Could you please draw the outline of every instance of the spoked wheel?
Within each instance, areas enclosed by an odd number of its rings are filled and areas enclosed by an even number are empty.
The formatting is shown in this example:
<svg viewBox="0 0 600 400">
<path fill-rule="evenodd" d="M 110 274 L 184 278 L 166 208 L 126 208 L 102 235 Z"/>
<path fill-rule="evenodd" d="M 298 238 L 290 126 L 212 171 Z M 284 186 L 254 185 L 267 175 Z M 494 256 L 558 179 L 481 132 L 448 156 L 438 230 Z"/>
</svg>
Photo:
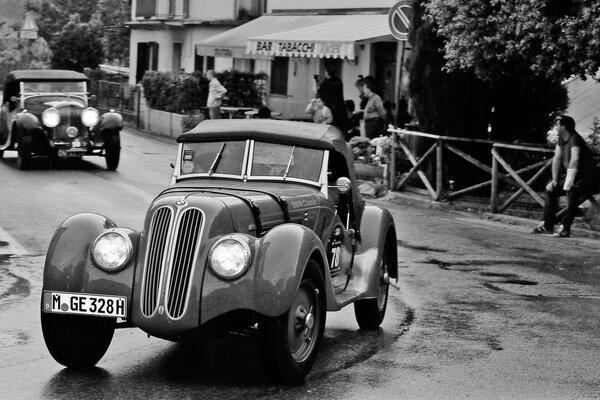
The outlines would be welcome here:
<svg viewBox="0 0 600 400">
<path fill-rule="evenodd" d="M 107 169 L 113 171 L 117 169 L 120 159 L 120 149 L 121 151 L 120 142 L 120 138 L 118 134 L 114 135 L 108 136 L 105 142 L 105 156 Z"/>
<path fill-rule="evenodd" d="M 115 330 L 116 319 L 99 317 L 72 315 L 60 315 L 41 312 L 42 329 L 45 342 L 50 353 L 57 362 L 67 367 L 81 369 L 92 367 L 102 358 L 109 346 Z"/>
<path fill-rule="evenodd" d="M 261 354 L 266 371 L 273 379 L 286 383 L 296 383 L 302 381 L 309 372 L 315 360 L 323 335 L 326 317 L 326 311 L 324 293 L 324 278 L 315 261 L 310 261 L 308 265 L 290 309 L 280 317 L 267 318 L 259 324 L 261 345 Z"/>
<path fill-rule="evenodd" d="M 358 324 L 361 329 L 369 330 L 376 329 L 381 325 L 385 316 L 387 305 L 389 286 L 388 261 L 387 247 L 383 253 L 381 263 L 379 269 L 379 279 L 378 294 L 376 298 L 365 299 L 355 302 L 354 305 L 355 316 Z"/>
</svg>

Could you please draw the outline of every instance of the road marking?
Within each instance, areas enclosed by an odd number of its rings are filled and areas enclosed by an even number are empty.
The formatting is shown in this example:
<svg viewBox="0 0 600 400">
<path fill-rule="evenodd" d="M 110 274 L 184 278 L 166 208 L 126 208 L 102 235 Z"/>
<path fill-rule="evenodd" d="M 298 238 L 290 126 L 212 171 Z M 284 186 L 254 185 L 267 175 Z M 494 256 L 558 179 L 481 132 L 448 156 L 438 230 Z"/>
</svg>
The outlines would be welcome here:
<svg viewBox="0 0 600 400">
<path fill-rule="evenodd" d="M 5 230 L 0 227 L 0 254 L 8 254 L 20 256 L 28 254 L 27 253 L 26 249 L 22 246 L 9 234 Z"/>
</svg>

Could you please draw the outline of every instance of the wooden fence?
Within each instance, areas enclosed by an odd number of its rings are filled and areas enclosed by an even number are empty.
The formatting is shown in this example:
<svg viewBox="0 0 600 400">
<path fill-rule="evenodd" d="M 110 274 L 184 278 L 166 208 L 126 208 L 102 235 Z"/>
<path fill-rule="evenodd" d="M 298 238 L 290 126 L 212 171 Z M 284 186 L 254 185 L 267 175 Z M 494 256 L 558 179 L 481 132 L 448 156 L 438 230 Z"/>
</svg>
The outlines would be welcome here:
<svg viewBox="0 0 600 400">
<path fill-rule="evenodd" d="M 432 199 L 437 201 L 456 199 L 467 194 L 489 188 L 490 197 L 489 201 L 491 213 L 502 213 L 524 194 L 528 195 L 537 203 L 543 207 L 544 199 L 533 186 L 542 187 L 540 177 L 549 177 L 554 149 L 548 147 L 530 144 L 513 144 L 481 139 L 462 138 L 436 135 L 393 128 L 389 128 L 392 140 L 401 149 L 412 166 L 407 172 L 398 177 L 395 150 L 396 146 L 391 146 L 390 178 L 389 180 L 390 190 L 402 190 L 417 176 Z M 484 172 L 485 179 L 470 186 L 455 190 L 446 185 L 444 158 L 445 152 L 450 152 L 477 169 Z M 480 153 L 477 157 L 459 148 L 460 142 L 484 148 L 488 155 Z M 417 153 L 411 143 L 416 137 L 427 149 Z M 500 184 L 504 193 L 509 193 L 508 198 L 500 205 Z M 511 164 L 505 154 L 513 151 L 513 163 L 519 161 L 518 166 Z M 588 199 L 596 208 L 600 206 L 591 195 Z M 520 153 L 514 157 L 514 152 Z M 486 157 L 490 164 L 485 162 Z"/>
</svg>

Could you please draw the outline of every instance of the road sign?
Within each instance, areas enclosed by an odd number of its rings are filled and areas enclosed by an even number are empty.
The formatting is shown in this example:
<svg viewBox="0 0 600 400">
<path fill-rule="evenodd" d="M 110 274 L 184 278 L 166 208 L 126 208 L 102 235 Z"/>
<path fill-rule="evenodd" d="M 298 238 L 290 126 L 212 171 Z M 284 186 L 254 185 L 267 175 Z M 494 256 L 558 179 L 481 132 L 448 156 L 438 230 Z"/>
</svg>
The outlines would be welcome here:
<svg viewBox="0 0 600 400">
<path fill-rule="evenodd" d="M 25 39 L 37 39 L 38 35 L 38 27 L 36 23 L 32 13 L 28 11 L 25 14 L 25 19 L 22 26 L 20 30 L 20 38 Z"/>
<path fill-rule="evenodd" d="M 408 36 L 412 23 L 414 13 L 413 11 L 412 0 L 401 0 L 390 9 L 388 16 L 389 25 L 393 36 L 397 39 L 403 41 L 408 40 Z"/>
</svg>

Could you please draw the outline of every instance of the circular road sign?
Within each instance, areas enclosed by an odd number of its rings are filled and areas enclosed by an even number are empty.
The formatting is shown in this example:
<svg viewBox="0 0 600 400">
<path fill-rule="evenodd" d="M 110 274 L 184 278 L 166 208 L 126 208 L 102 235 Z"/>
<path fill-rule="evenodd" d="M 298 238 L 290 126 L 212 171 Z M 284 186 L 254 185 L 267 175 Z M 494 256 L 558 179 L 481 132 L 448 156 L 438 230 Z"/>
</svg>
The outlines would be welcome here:
<svg viewBox="0 0 600 400">
<path fill-rule="evenodd" d="M 388 19 L 391 32 L 394 37 L 399 40 L 404 41 L 408 40 L 408 35 L 413 19 L 413 13 L 412 0 L 402 0 L 393 5 L 388 14 Z"/>
</svg>

